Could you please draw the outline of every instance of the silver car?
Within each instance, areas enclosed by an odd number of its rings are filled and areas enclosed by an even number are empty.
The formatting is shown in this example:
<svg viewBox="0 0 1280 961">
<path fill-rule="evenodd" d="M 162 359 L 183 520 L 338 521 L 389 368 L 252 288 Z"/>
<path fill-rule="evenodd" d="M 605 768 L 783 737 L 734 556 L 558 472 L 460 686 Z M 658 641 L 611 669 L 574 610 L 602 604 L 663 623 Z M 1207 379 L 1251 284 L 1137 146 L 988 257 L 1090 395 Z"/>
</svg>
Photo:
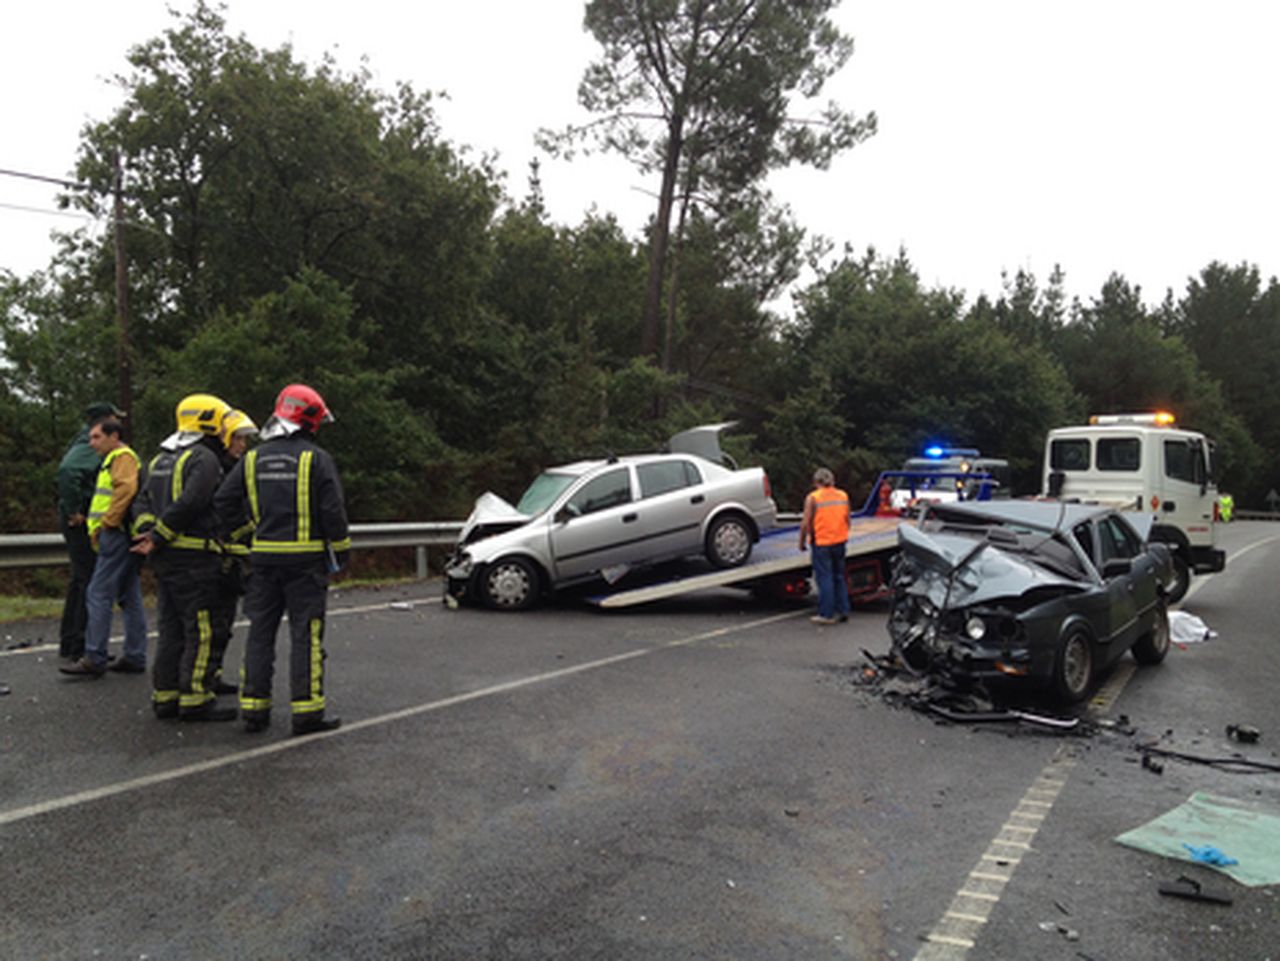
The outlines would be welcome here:
<svg viewBox="0 0 1280 961">
<path fill-rule="evenodd" d="M 703 553 L 718 568 L 745 564 L 762 532 L 773 528 L 777 517 L 768 477 L 762 468 L 736 469 L 719 448 L 719 433 L 731 424 L 715 424 L 692 429 L 670 438 L 669 453 L 581 461 L 549 469 L 537 476 L 514 507 L 490 492 L 480 497 L 459 538 L 458 548 L 446 565 L 448 594 L 459 601 L 476 600 L 497 609 L 518 610 L 532 606 L 543 592 L 596 578 L 615 584 L 631 570 L 666 560 Z"/>
</svg>

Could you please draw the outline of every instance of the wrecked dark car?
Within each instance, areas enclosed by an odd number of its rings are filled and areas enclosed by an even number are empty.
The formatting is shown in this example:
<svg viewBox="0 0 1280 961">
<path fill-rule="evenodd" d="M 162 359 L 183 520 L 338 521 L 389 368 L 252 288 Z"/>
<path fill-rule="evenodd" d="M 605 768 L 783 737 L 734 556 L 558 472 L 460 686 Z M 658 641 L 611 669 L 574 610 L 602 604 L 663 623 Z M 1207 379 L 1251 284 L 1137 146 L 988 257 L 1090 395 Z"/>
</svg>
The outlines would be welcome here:
<svg viewBox="0 0 1280 961">
<path fill-rule="evenodd" d="M 889 629 L 895 654 L 912 670 L 964 686 L 1001 678 L 1021 678 L 1047 686 L 1059 700 L 1074 704 L 1085 697 L 1096 674 L 1131 650 L 1140 664 L 1157 664 L 1164 659 L 1170 644 L 1166 591 L 1174 576 L 1167 546 L 1146 541 L 1150 515 L 1125 516 L 1105 506 L 1036 501 L 995 501 L 934 505 L 916 524 L 899 527 L 899 552 L 892 584 Z"/>
</svg>

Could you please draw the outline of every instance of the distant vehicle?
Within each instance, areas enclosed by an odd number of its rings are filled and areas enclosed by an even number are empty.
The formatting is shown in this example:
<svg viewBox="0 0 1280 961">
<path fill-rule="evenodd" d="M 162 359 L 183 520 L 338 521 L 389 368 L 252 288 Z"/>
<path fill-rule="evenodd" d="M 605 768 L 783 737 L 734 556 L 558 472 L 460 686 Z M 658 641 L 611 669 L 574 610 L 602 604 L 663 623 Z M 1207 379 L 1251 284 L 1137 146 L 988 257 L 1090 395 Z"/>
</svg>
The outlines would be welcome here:
<svg viewBox="0 0 1280 961">
<path fill-rule="evenodd" d="M 730 423 L 698 427 L 670 438 L 670 452 L 581 461 L 548 469 L 535 478 L 514 507 L 490 492 L 481 496 L 460 535 L 458 548 L 446 565 L 447 593 L 458 601 L 476 600 L 500 610 L 519 610 L 531 607 L 542 593 L 599 577 L 614 585 L 632 569 L 680 557 L 702 554 L 717 568 L 739 567 L 749 559 L 755 542 L 776 523 L 776 507 L 766 472 L 760 467 L 736 469 L 720 450 L 719 435 Z"/>
<path fill-rule="evenodd" d="M 1121 514 L 1109 507 L 1039 501 L 1002 501 L 929 505 L 916 527 L 904 523 L 898 529 L 900 553 L 891 586 L 889 630 L 895 652 L 913 669 L 968 684 L 1009 676 L 1044 683 L 1064 702 L 1084 699 L 1097 672 L 1130 651 L 1141 664 L 1159 664 L 1170 644 L 1165 586 L 1173 577 L 1168 545 L 1148 542 L 1149 516 Z"/>
<path fill-rule="evenodd" d="M 1088 425 L 1053 429 L 1046 440 L 1044 490 L 1048 497 L 1105 504 L 1148 516 L 1152 539 L 1170 545 L 1176 579 L 1169 592 L 1171 603 L 1180 600 L 1188 589 L 1192 572 L 1209 573 L 1225 569 L 1225 553 L 1216 547 L 1216 523 L 1218 516 L 1218 494 L 1214 479 L 1213 442 L 1197 431 L 1176 428 L 1173 415 L 1166 412 L 1095 415 Z"/>
<path fill-rule="evenodd" d="M 976 448 L 953 448 L 933 445 L 925 449 L 922 456 L 909 458 L 903 466 L 903 471 L 894 478 L 888 506 L 901 511 L 921 502 L 948 503 L 960 500 L 988 500 L 993 497 L 1009 497 L 1009 464 L 1005 459 L 983 457 Z M 951 476 L 930 477 L 935 474 Z"/>
</svg>

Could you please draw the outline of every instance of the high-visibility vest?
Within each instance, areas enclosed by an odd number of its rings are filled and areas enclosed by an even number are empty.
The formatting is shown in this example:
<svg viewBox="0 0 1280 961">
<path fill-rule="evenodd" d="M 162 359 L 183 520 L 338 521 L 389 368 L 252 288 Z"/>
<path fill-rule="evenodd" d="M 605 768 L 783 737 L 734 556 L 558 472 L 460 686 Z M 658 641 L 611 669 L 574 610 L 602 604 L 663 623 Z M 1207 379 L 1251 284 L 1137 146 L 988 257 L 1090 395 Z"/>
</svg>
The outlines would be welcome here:
<svg viewBox="0 0 1280 961">
<path fill-rule="evenodd" d="M 834 487 L 816 488 L 811 495 L 814 501 L 813 528 L 812 532 L 814 546 L 829 546 L 845 543 L 849 535 L 849 500 L 846 492 Z"/>
<path fill-rule="evenodd" d="M 103 460 L 97 476 L 97 481 L 87 517 L 87 529 L 91 538 L 102 526 L 102 521 L 111 504 L 113 491 L 113 484 L 110 469 L 113 462 L 118 456 L 125 455 L 132 456 L 136 464 L 139 460 L 136 453 L 127 445 L 121 445 L 109 453 Z"/>
</svg>

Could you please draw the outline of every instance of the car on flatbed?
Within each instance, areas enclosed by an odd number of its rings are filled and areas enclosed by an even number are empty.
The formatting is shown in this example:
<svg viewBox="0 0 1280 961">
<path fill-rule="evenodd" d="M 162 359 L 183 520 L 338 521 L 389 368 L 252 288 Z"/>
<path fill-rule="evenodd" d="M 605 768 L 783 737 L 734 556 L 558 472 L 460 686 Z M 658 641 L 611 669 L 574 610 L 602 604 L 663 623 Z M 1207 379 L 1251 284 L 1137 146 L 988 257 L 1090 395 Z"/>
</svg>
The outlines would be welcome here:
<svg viewBox="0 0 1280 961">
<path fill-rule="evenodd" d="M 1085 698 L 1097 674 L 1131 650 L 1140 664 L 1158 664 L 1170 646 L 1167 589 L 1175 578 L 1168 545 L 1149 541 L 1150 517 L 1120 513 L 1108 506 L 1019 500 L 930 505 L 916 526 L 902 524 L 898 530 L 900 553 L 892 580 L 889 631 L 895 653 L 914 671 L 933 675 L 958 686 L 980 684 L 998 678 L 1023 678 L 1049 686 L 1058 699 L 1072 704 Z"/>
<path fill-rule="evenodd" d="M 614 585 L 634 569 L 701 553 L 718 569 L 744 565 L 761 534 L 775 526 L 777 511 L 766 472 L 760 467 L 737 469 L 720 450 L 719 434 L 729 423 L 697 427 L 670 438 L 667 452 L 578 461 L 545 470 L 535 478 L 514 506 L 490 492 L 481 496 L 460 535 L 457 549 L 446 564 L 447 596 L 457 601 L 474 601 L 502 611 L 529 608 L 546 592 L 600 578 Z"/>
</svg>

